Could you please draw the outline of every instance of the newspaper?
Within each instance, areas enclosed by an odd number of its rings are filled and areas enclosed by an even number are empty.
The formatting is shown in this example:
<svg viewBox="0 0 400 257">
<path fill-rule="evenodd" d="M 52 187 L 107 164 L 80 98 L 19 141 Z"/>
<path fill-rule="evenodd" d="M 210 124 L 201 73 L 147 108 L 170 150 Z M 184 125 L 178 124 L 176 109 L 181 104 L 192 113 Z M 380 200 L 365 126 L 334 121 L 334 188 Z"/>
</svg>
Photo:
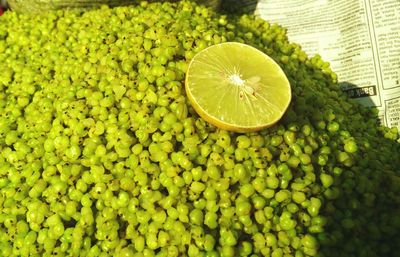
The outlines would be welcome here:
<svg viewBox="0 0 400 257">
<path fill-rule="evenodd" d="M 287 28 L 289 40 L 301 44 L 303 50 L 309 55 L 320 54 L 323 59 L 330 62 L 332 70 L 337 73 L 339 82 L 343 90 L 348 93 L 350 97 L 368 106 L 376 106 L 380 111 L 379 115 L 383 124 L 389 127 L 400 127 L 400 0 L 266 0 L 259 0 L 256 7 L 255 14 L 272 23 L 277 23 Z"/>
</svg>

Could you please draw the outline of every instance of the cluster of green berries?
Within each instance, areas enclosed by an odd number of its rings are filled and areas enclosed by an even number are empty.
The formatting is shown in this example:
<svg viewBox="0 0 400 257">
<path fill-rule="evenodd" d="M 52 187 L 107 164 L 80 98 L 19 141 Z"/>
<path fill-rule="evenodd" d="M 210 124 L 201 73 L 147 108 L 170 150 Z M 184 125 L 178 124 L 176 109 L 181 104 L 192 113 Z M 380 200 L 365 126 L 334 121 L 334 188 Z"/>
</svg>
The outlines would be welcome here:
<svg viewBox="0 0 400 257">
<path fill-rule="evenodd" d="M 202 257 L 265 256 L 279 257 L 332 256 L 395 256 L 399 245 L 400 217 L 400 148 L 397 130 L 380 126 L 376 111 L 365 108 L 349 100 L 337 85 L 337 77 L 319 56 L 309 58 L 297 44 L 288 42 L 285 29 L 250 15 L 226 16 L 191 2 L 183 1 L 177 3 L 148 3 L 114 8 L 104 7 L 89 11 L 66 10 L 33 15 L 8 12 L 0 18 L 0 256 L 119 256 L 123 257 L 178 256 Z M 188 63 L 195 54 L 208 46 L 227 41 L 242 42 L 256 47 L 276 60 L 289 78 L 294 98 L 283 119 L 275 126 L 256 133 L 238 134 L 217 129 L 198 117 L 190 105 L 184 91 L 184 79 Z"/>
</svg>

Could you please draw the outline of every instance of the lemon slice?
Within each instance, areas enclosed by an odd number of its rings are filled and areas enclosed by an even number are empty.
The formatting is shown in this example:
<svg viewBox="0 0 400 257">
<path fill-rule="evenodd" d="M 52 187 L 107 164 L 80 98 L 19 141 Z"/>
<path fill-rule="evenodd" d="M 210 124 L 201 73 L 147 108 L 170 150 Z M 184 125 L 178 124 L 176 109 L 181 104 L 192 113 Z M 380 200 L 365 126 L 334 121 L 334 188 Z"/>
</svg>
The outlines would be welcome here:
<svg viewBox="0 0 400 257">
<path fill-rule="evenodd" d="M 197 113 L 205 120 L 217 127 L 236 132 L 245 132 L 256 131 L 271 126 L 281 119 L 289 105 L 291 98 L 291 90 L 289 81 L 280 67 L 272 58 L 255 48 L 245 44 L 234 42 L 227 42 L 208 47 L 195 55 L 189 64 L 186 76 L 185 86 L 188 97 Z"/>
</svg>

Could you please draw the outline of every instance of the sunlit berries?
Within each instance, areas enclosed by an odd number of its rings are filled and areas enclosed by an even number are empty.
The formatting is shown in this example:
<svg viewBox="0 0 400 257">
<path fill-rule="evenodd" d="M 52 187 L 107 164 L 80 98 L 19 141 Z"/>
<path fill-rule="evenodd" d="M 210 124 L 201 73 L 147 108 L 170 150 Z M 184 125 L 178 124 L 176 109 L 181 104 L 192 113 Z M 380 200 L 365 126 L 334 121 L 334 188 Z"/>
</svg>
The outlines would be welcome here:
<svg viewBox="0 0 400 257">
<path fill-rule="evenodd" d="M 298 45 L 288 42 L 283 28 L 265 22 L 250 15 L 227 17 L 189 2 L 174 3 L 154 3 L 113 9 L 105 7 L 87 12 L 61 11 L 38 15 L 19 15 L 10 11 L 0 18 L 0 150 L 0 256 L 198 256 L 393 256 L 399 244 L 398 237 L 400 212 L 392 206 L 399 206 L 399 148 L 397 130 L 378 126 L 376 113 L 348 100 L 337 85 L 335 76 L 319 57 L 308 58 Z M 293 86 L 293 101 L 284 119 L 274 127 L 256 133 L 236 134 L 215 129 L 197 116 L 188 102 L 183 90 L 184 76 L 190 57 L 207 46 L 224 41 L 244 42 L 262 50 L 279 62 Z"/>
</svg>

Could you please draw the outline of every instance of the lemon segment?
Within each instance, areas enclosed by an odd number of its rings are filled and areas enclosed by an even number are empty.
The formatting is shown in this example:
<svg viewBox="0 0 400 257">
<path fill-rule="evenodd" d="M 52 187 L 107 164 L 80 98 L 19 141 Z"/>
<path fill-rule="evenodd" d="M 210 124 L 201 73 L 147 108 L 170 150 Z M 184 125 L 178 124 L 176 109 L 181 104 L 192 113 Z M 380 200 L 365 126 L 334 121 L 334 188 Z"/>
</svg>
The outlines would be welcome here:
<svg viewBox="0 0 400 257">
<path fill-rule="evenodd" d="M 257 131 L 275 124 L 284 114 L 289 105 L 291 98 L 291 91 L 290 84 L 285 74 L 277 63 L 270 57 L 254 47 L 245 44 L 234 42 L 227 42 L 208 47 L 195 55 L 189 64 L 186 76 L 185 86 L 187 95 L 197 113 L 208 122 L 219 128 L 237 132 L 244 132 Z"/>
</svg>

